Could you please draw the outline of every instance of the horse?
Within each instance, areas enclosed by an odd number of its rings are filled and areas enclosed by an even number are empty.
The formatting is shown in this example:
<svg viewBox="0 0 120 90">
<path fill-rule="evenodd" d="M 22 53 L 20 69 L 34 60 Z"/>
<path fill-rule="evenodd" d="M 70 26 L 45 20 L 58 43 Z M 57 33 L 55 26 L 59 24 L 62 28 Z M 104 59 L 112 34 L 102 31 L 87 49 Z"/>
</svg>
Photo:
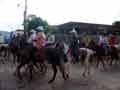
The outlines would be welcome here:
<svg viewBox="0 0 120 90">
<path fill-rule="evenodd" d="M 89 43 L 88 47 L 94 51 L 94 53 L 95 51 L 94 56 L 96 60 L 96 67 L 99 68 L 100 63 L 102 63 L 104 70 L 105 68 L 105 63 L 106 57 L 108 54 L 108 50 L 107 52 L 108 49 L 101 44 L 102 45 L 99 45 L 95 42 L 93 40 Z"/>
<path fill-rule="evenodd" d="M 79 61 L 78 52 L 79 54 L 79 44 L 78 39 L 74 38 L 76 39 L 71 40 L 69 45 L 70 49 L 70 51 L 73 61 L 73 63 L 75 63 Z"/>
<path fill-rule="evenodd" d="M 92 58 L 93 60 L 93 56 L 95 53 L 95 51 L 89 48 L 84 46 L 85 45 L 80 45 L 80 47 L 79 45 L 77 49 L 78 53 L 76 53 L 76 55 L 78 58 L 78 62 L 81 62 L 84 67 L 84 71 L 82 72 L 82 76 L 84 76 L 84 77 L 90 74 L 90 63 Z M 69 71 L 68 68 L 69 70 L 69 65 L 71 61 L 72 55 L 71 51 L 72 52 L 71 48 L 69 44 L 65 44 L 67 45 L 66 56 L 67 54 L 67 59 L 69 60 L 67 66 L 68 67 L 67 70 L 65 71 Z M 84 64 L 83 65 L 83 63 L 84 63 Z"/>
<path fill-rule="evenodd" d="M 83 57 L 81 58 L 85 61 L 81 61 L 84 63 L 84 71 L 82 72 L 82 76 L 84 76 L 85 77 L 90 75 L 90 68 L 91 60 L 92 60 L 95 53 L 96 52 L 91 49 L 84 47 L 83 48 L 79 48 L 80 56 L 81 57 Z M 84 54 L 84 57 L 81 56 L 83 56 Z"/>
<path fill-rule="evenodd" d="M 108 65 L 109 64 L 109 60 L 111 65 L 114 59 L 115 61 L 118 60 L 119 56 L 118 57 L 118 52 L 117 48 L 113 47 L 114 48 L 109 47 L 108 45 L 103 43 L 104 44 L 99 45 L 96 43 L 92 41 L 90 42 L 88 47 L 96 52 L 94 55 L 96 58 L 96 67 L 98 68 L 101 62 L 105 71 L 106 70 L 105 65 L 105 61 Z"/>
<path fill-rule="evenodd" d="M 41 60 L 43 64 L 45 62 L 43 61 L 48 61 L 48 63 L 52 65 L 52 68 L 54 73 L 52 79 L 48 81 L 48 83 L 52 83 L 55 79 L 57 72 L 57 66 L 58 66 L 61 72 L 64 79 L 66 80 L 68 77 L 67 73 L 66 75 L 65 72 L 64 67 L 64 63 L 68 61 L 67 60 L 63 50 L 64 48 L 63 49 L 63 45 L 60 41 L 59 43 L 57 43 L 55 47 L 48 47 L 50 46 L 43 47 L 39 50 L 38 50 L 34 47 L 32 46 L 30 51 L 28 51 L 28 58 L 26 58 L 26 55 L 22 54 L 24 55 L 20 61 L 19 65 L 18 65 L 16 70 L 17 74 L 20 79 L 22 78 L 20 73 L 20 69 L 27 64 L 28 66 L 29 64 L 30 79 L 32 79 L 33 65 L 36 65 L 37 63 L 41 63 Z M 30 49 L 26 49 L 26 51 L 28 50 Z M 37 53 L 37 58 L 36 56 Z"/>
<path fill-rule="evenodd" d="M 8 56 L 9 58 L 12 53 L 13 59 L 14 64 L 17 59 L 17 55 L 18 47 L 18 37 L 13 37 L 8 45 L 8 49 L 9 55 Z"/>
<path fill-rule="evenodd" d="M 117 47 L 113 46 L 111 47 L 109 47 L 109 52 L 108 53 L 110 57 L 110 61 L 109 65 L 112 65 L 113 63 L 113 61 L 115 61 L 116 65 L 118 61 L 120 64 L 119 57 L 119 49 Z"/>
<path fill-rule="evenodd" d="M 2 59 L 1 60 L 4 65 L 5 62 L 3 61 L 9 59 L 7 58 L 8 54 L 8 45 L 6 44 L 0 44 L 0 55 Z"/>
</svg>

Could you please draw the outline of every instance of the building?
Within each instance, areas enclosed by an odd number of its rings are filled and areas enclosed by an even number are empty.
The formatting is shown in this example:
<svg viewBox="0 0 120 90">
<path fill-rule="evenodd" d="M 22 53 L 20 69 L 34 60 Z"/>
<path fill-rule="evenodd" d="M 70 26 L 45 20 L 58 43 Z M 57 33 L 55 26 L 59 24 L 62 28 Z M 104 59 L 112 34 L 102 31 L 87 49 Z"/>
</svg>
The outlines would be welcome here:
<svg viewBox="0 0 120 90">
<path fill-rule="evenodd" d="M 56 32 L 54 32 L 55 35 L 57 39 L 61 39 L 64 40 L 62 39 L 66 40 L 65 39 L 69 40 L 71 37 L 71 32 L 73 32 L 73 28 L 75 33 L 76 31 L 78 35 L 81 39 L 85 34 L 86 33 L 88 33 L 96 37 L 96 35 L 100 33 L 101 32 L 102 32 L 106 35 L 110 34 L 111 33 L 117 35 L 118 35 L 118 38 L 120 34 L 120 30 L 116 28 L 111 25 L 97 24 L 89 23 L 75 22 L 70 22 L 66 23 L 54 26 L 55 28 L 56 26 Z"/>
<path fill-rule="evenodd" d="M 97 24 L 89 23 L 75 22 L 67 22 L 69 23 L 65 23 L 60 25 L 55 26 L 57 27 L 57 29 L 56 33 L 60 33 L 69 34 L 70 31 L 74 28 L 75 28 L 78 34 L 83 34 L 81 33 L 87 32 L 92 34 L 96 34 L 100 32 L 103 32 L 107 34 L 111 33 L 116 34 L 120 34 L 120 30 L 119 30 L 111 25 Z"/>
</svg>

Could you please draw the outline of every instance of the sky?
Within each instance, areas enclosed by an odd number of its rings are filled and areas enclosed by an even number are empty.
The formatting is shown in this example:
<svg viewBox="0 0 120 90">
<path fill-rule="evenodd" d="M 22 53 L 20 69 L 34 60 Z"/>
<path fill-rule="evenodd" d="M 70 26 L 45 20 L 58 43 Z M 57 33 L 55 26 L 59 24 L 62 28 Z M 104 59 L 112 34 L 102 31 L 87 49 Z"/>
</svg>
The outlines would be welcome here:
<svg viewBox="0 0 120 90">
<path fill-rule="evenodd" d="M 56 25 L 64 23 L 71 21 L 82 22 L 92 23 L 105 24 L 109 24 L 111 25 L 114 21 L 119 20 L 120 20 L 120 0 L 28 0 L 28 15 L 31 14 L 35 14 L 43 19 L 48 21 L 48 23 L 52 25 Z M 19 28 L 23 28 L 22 24 L 23 20 L 24 3 L 25 0 L 0 0 L 0 30 L 9 31 Z"/>
</svg>

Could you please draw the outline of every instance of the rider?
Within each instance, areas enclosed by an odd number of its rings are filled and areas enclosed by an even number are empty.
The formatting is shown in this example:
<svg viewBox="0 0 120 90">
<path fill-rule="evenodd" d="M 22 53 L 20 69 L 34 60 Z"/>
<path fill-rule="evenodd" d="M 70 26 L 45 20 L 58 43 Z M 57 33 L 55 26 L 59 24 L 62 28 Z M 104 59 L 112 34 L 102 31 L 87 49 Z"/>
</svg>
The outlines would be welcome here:
<svg viewBox="0 0 120 90">
<path fill-rule="evenodd" d="M 106 43 L 106 42 L 105 38 L 104 33 L 100 32 L 99 36 L 98 45 L 101 46 L 105 45 Z"/>
<path fill-rule="evenodd" d="M 109 49 L 108 50 L 108 46 L 106 38 L 104 33 L 102 32 L 99 33 L 98 42 L 98 46 L 100 50 L 98 51 L 102 53 L 100 54 L 103 54 L 104 51 L 105 56 L 107 54 Z"/>
<path fill-rule="evenodd" d="M 17 35 L 16 31 L 12 31 L 10 34 L 10 38 L 9 43 L 10 44 L 12 40 L 16 37 L 17 37 Z"/>
<path fill-rule="evenodd" d="M 42 48 L 44 45 L 45 47 L 46 40 L 46 36 L 44 32 L 44 28 L 41 26 L 40 26 L 35 29 L 37 33 L 36 34 L 36 39 L 35 37 L 36 43 L 35 41 L 35 46 L 38 50 Z"/>
<path fill-rule="evenodd" d="M 110 33 L 108 40 L 109 47 L 115 47 L 116 41 L 117 41 L 115 36 L 111 34 Z"/>
<path fill-rule="evenodd" d="M 43 58 L 44 54 L 43 56 L 43 51 L 42 51 L 45 44 L 46 36 L 45 36 L 43 27 L 38 27 L 36 28 L 30 31 L 32 32 L 29 33 L 29 37 L 28 42 L 30 48 L 31 46 L 31 51 L 30 49 L 31 53 L 30 51 L 31 58 L 35 56 L 34 55 L 36 56 L 34 57 L 39 57 Z M 36 52 L 37 53 L 35 53 L 35 52 Z"/>
<path fill-rule="evenodd" d="M 86 47 L 88 47 L 88 46 L 92 39 L 92 36 L 87 32 L 83 38 L 83 42 L 84 42 Z"/>
<path fill-rule="evenodd" d="M 79 49 L 79 41 L 77 36 L 77 32 L 73 32 L 72 35 L 72 39 L 70 43 L 71 45 L 70 46 L 72 55 L 75 59 L 75 62 L 78 61 L 78 57 Z"/>
<path fill-rule="evenodd" d="M 36 32 L 33 28 L 29 33 L 29 37 L 27 42 L 32 45 L 34 45 L 34 43 L 36 36 Z"/>
</svg>

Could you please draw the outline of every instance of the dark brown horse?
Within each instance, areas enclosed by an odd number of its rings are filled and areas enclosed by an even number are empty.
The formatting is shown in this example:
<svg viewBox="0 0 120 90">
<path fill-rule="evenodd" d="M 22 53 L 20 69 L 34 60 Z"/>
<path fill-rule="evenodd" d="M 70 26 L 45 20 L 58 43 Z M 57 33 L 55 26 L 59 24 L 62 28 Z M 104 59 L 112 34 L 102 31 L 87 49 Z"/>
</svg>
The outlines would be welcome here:
<svg viewBox="0 0 120 90">
<path fill-rule="evenodd" d="M 57 66 L 58 66 L 61 72 L 64 79 L 66 80 L 68 76 L 69 75 L 65 74 L 64 65 L 65 62 L 67 62 L 66 57 L 63 50 L 64 49 L 62 44 L 61 46 L 61 42 L 60 41 L 56 46 L 57 47 L 52 48 L 54 47 L 49 47 L 49 46 L 41 48 L 42 49 L 38 50 L 34 47 L 32 46 L 28 46 L 27 44 L 26 48 L 22 49 L 21 48 L 21 53 L 23 49 L 23 52 L 27 52 L 24 54 L 22 54 L 20 58 L 21 58 L 18 66 L 17 67 L 16 71 L 18 76 L 19 76 L 20 80 L 22 78 L 20 72 L 20 70 L 23 66 L 28 65 L 30 74 L 30 79 L 32 79 L 33 70 L 34 64 L 37 68 L 37 63 L 42 63 L 40 62 L 45 63 L 43 62 L 47 60 L 49 64 L 53 65 L 52 66 L 53 72 L 54 73 L 52 79 L 48 81 L 50 82 L 47 83 L 52 83 L 54 81 L 58 70 L 57 71 Z M 26 57 L 27 56 L 29 57 Z"/>
</svg>

